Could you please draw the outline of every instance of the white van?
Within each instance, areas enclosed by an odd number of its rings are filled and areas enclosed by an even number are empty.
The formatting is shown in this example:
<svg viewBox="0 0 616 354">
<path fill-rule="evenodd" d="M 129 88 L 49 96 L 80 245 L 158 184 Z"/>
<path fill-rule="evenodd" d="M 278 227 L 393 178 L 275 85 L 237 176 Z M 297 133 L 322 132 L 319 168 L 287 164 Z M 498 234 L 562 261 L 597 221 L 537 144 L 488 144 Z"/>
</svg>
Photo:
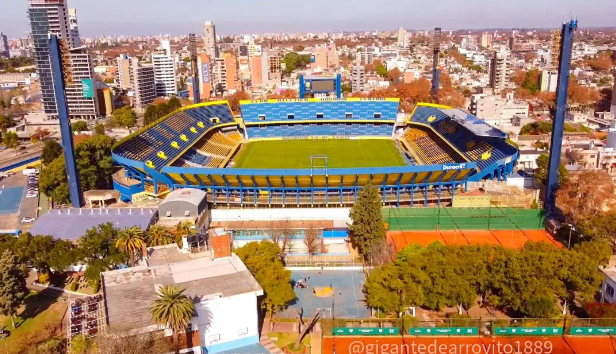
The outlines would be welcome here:
<svg viewBox="0 0 616 354">
<path fill-rule="evenodd" d="M 31 176 L 39 174 L 39 170 L 35 168 L 25 168 L 23 171 L 23 175 L 27 176 Z"/>
</svg>

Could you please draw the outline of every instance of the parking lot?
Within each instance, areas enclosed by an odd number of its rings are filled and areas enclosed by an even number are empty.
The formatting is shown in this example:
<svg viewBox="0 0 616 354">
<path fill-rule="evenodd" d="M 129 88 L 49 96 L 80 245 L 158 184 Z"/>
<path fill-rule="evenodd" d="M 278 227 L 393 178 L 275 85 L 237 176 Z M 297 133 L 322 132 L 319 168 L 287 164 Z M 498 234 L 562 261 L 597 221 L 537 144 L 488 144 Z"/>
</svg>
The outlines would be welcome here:
<svg viewBox="0 0 616 354">
<path fill-rule="evenodd" d="M 0 189 L 3 193 L 0 197 L 0 229 L 10 230 L 15 229 L 23 229 L 28 227 L 31 223 L 22 223 L 22 220 L 29 218 L 35 218 L 37 214 L 39 196 L 38 189 L 38 179 L 25 176 L 21 171 L 10 176 L 0 179 Z"/>
</svg>

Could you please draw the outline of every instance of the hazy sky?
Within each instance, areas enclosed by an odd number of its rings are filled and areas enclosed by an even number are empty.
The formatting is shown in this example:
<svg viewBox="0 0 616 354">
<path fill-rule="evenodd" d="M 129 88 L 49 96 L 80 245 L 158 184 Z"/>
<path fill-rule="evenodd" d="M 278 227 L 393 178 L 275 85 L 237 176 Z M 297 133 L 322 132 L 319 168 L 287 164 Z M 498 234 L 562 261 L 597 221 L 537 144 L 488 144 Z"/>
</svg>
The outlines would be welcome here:
<svg viewBox="0 0 616 354">
<path fill-rule="evenodd" d="M 116 35 L 120 34 L 140 35 L 200 33 L 204 20 L 212 20 L 216 25 L 218 34 L 314 31 L 392 30 L 402 26 L 408 29 L 427 29 L 438 27 L 445 29 L 498 28 L 518 28 L 525 27 L 556 28 L 563 21 L 573 16 L 579 19 L 581 28 L 588 27 L 616 26 L 616 11 L 615 0 L 401 0 L 295 0 L 288 1 L 253 0 L 69 0 L 69 6 L 77 8 L 81 36 Z M 27 0 L 0 0 L 0 30 L 10 37 L 20 37 L 29 30 L 27 15 Z"/>
</svg>

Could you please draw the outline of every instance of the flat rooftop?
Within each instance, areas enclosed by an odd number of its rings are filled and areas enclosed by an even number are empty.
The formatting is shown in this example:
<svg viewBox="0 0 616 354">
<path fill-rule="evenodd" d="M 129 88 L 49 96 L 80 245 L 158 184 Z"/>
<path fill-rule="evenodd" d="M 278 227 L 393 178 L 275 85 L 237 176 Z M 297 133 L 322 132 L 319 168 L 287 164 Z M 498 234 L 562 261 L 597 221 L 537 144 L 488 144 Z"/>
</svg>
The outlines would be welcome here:
<svg viewBox="0 0 616 354">
<path fill-rule="evenodd" d="M 263 291 L 261 287 L 247 269 L 241 260 L 234 253 L 231 257 L 214 260 L 207 254 L 201 257 L 181 253 L 174 244 L 149 249 L 148 265 L 106 272 L 102 273 L 108 321 L 109 326 L 119 326 L 123 328 L 138 329 L 154 325 L 149 310 L 156 297 L 156 290 L 163 285 L 177 285 L 187 290 L 184 293 L 196 302 L 218 297 L 224 297 L 253 292 L 260 296 Z"/>
</svg>

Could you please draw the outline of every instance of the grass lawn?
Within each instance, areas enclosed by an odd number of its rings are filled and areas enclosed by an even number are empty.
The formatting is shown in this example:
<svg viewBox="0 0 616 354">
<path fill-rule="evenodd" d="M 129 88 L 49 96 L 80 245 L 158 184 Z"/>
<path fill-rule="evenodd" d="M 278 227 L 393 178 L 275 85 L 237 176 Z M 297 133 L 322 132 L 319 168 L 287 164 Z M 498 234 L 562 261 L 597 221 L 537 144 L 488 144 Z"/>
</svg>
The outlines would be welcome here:
<svg viewBox="0 0 616 354">
<path fill-rule="evenodd" d="M 27 346 L 41 340 L 45 340 L 48 332 L 47 327 L 51 324 L 61 327 L 61 322 L 64 314 L 67 308 L 67 304 L 60 302 L 58 298 L 41 294 L 33 292 L 25 299 L 25 304 L 20 311 L 15 321 L 17 328 L 13 329 L 9 317 L 0 316 L 0 326 L 5 329 L 10 331 L 11 335 L 7 338 L 0 340 L 0 352 L 4 353 L 7 346 L 9 354 L 26 352 Z"/>
<path fill-rule="evenodd" d="M 316 139 L 302 139 L 300 140 L 270 140 L 249 142 L 243 145 L 240 151 L 234 159 L 236 168 L 250 168 L 293 169 L 310 168 L 311 163 L 310 156 L 317 155 L 328 155 L 328 168 L 382 167 L 401 166 L 405 165 L 403 158 L 392 139 L 367 139 L 363 140 L 335 139 L 322 140 Z M 323 160 L 315 160 L 315 167 L 323 167 Z"/>
</svg>

